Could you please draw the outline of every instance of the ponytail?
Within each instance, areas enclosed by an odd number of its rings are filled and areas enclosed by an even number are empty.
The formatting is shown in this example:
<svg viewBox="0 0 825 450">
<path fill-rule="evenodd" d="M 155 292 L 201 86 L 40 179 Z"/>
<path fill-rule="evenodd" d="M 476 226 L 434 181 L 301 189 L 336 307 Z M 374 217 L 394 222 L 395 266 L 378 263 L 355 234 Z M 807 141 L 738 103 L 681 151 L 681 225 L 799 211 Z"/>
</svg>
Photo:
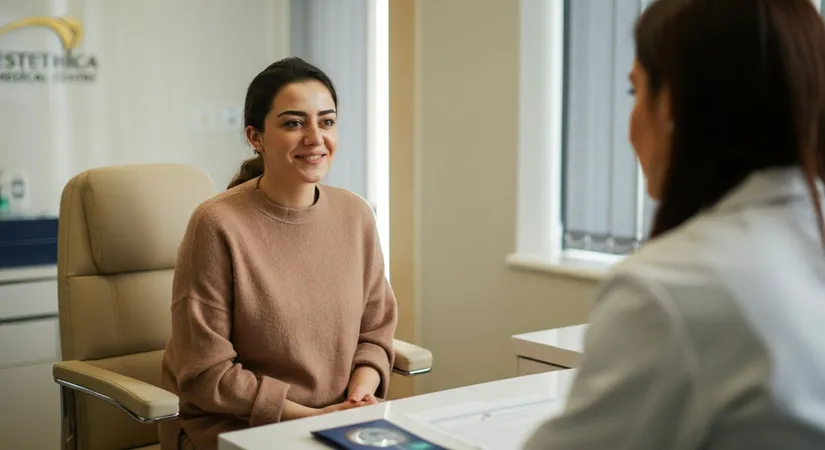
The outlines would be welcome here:
<svg viewBox="0 0 825 450">
<path fill-rule="evenodd" d="M 243 162 L 238 173 L 228 185 L 227 189 L 230 189 L 236 186 L 258 177 L 264 174 L 264 165 L 262 156 L 259 152 L 256 156 Z"/>
</svg>

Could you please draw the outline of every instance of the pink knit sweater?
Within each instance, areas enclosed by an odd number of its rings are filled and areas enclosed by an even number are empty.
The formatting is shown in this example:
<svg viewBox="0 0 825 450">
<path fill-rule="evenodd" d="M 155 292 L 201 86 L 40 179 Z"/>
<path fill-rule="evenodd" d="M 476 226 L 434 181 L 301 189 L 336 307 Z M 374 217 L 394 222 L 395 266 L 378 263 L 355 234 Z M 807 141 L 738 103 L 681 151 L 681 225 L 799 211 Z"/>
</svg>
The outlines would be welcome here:
<svg viewBox="0 0 825 450">
<path fill-rule="evenodd" d="M 377 368 L 382 380 L 376 396 L 385 397 L 394 355 L 392 345 L 397 318 L 396 299 L 384 275 L 384 265 L 373 212 L 362 198 L 341 189 L 320 186 L 318 200 L 312 207 L 302 210 L 288 209 L 269 202 L 258 190 L 256 178 L 219 195 L 199 206 L 192 216 L 180 249 L 174 282 L 172 309 L 173 331 L 163 362 L 164 387 L 180 396 L 180 419 L 160 424 L 161 447 L 174 450 L 181 427 L 199 449 L 216 449 L 218 434 L 279 421 L 285 398 L 308 407 L 324 407 L 344 400 L 353 367 L 364 364 Z"/>
</svg>

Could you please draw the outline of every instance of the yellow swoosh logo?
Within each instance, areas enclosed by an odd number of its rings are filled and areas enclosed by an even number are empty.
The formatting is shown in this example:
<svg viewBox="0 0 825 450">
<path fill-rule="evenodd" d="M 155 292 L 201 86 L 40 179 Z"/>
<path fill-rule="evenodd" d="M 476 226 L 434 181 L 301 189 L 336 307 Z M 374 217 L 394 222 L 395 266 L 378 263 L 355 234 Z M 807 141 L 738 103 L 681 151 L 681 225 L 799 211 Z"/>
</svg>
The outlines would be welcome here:
<svg viewBox="0 0 825 450">
<path fill-rule="evenodd" d="M 59 38 L 65 50 L 70 50 L 75 48 L 83 37 L 83 30 L 82 26 L 77 20 L 67 17 L 32 17 L 19 20 L 6 25 L 0 28 L 0 34 L 2 34 L 22 28 L 34 26 L 46 27 L 53 31 Z"/>
</svg>

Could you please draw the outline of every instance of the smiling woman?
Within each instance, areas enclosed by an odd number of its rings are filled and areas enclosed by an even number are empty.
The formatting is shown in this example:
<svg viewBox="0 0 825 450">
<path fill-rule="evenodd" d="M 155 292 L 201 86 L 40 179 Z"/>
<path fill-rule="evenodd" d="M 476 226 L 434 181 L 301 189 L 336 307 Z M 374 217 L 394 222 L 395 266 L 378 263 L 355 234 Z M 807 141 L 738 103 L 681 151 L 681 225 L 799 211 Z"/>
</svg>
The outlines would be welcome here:
<svg viewBox="0 0 825 450">
<path fill-rule="evenodd" d="M 244 114 L 247 138 L 257 155 L 243 164 L 239 173 L 230 183 L 229 189 L 259 176 L 260 188 L 269 199 L 285 206 L 305 207 L 313 203 L 315 186 L 308 185 L 320 182 L 328 170 L 338 144 L 337 119 L 337 95 L 332 82 L 323 71 L 299 58 L 288 58 L 272 64 L 254 78 L 248 89 Z"/>
<path fill-rule="evenodd" d="M 215 449 L 219 433 L 372 404 L 387 394 L 390 370 L 394 359 L 393 339 L 397 318 L 395 296 L 385 276 L 385 265 L 374 213 L 366 200 L 346 190 L 320 184 L 330 167 L 338 145 L 337 98 L 332 82 L 320 69 L 300 59 L 290 58 L 273 63 L 253 79 L 248 90 L 245 109 L 246 136 L 257 156 L 245 162 L 227 191 L 201 204 L 192 215 L 180 249 L 174 277 L 172 313 L 172 336 L 166 349 L 163 368 L 164 386 L 180 397 L 180 419 L 160 427 L 163 449 Z"/>
<path fill-rule="evenodd" d="M 273 107 L 274 116 L 267 120 L 270 133 L 265 135 L 252 127 L 247 128 L 248 139 L 255 144 L 257 152 L 262 153 L 265 163 L 268 159 L 275 169 L 285 169 L 291 165 L 298 170 L 292 173 L 298 175 L 301 180 L 308 183 L 318 183 L 327 170 L 329 161 L 337 146 L 336 113 L 334 102 L 326 86 L 315 80 L 288 85 L 276 98 Z M 278 153 L 263 153 L 268 146 Z"/>
</svg>

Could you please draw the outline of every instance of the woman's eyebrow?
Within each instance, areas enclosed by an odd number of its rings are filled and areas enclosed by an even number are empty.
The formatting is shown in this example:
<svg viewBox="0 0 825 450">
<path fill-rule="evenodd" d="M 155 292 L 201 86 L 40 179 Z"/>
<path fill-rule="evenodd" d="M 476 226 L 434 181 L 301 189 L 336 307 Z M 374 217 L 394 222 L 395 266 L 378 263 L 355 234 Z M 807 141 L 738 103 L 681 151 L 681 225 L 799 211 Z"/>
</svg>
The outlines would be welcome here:
<svg viewBox="0 0 825 450">
<path fill-rule="evenodd" d="M 296 110 L 287 110 L 278 114 L 277 117 L 280 117 L 286 115 L 292 115 L 302 117 L 306 117 L 309 115 L 305 112 Z M 323 116 L 336 113 L 335 109 L 322 110 L 318 115 Z"/>
<path fill-rule="evenodd" d="M 277 115 L 277 117 L 280 117 L 286 115 L 291 115 L 303 117 L 307 117 L 307 113 L 303 112 L 304 111 L 292 110 L 286 110 Z"/>
</svg>

